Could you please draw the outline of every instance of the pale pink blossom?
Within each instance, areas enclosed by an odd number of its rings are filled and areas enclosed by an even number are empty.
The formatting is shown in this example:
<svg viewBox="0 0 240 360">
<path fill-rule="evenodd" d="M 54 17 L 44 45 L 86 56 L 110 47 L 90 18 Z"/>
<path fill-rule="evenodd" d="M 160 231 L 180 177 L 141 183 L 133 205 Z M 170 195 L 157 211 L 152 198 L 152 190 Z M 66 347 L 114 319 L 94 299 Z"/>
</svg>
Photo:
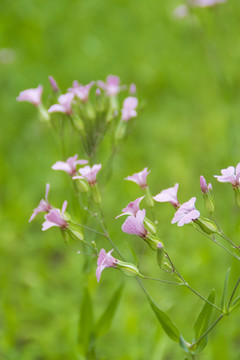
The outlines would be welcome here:
<svg viewBox="0 0 240 360">
<path fill-rule="evenodd" d="M 191 222 L 191 221 L 196 219 L 200 217 L 200 213 L 195 207 L 196 197 L 192 197 L 188 202 L 186 202 L 180 206 L 178 210 L 175 213 L 174 217 L 171 222 L 173 224 L 177 222 L 178 224 L 178 226 L 182 226 Z"/>
<path fill-rule="evenodd" d="M 132 181 L 136 183 L 143 189 L 147 187 L 147 183 L 146 181 L 147 175 L 151 172 L 149 171 L 148 171 L 147 167 L 138 173 L 136 173 L 131 176 L 129 176 L 126 178 L 124 179 L 127 180 Z"/>
<path fill-rule="evenodd" d="M 177 19 L 182 19 L 188 16 L 189 14 L 189 10 L 188 6 L 181 4 L 183 5 L 180 5 L 173 10 L 173 16 Z"/>
<path fill-rule="evenodd" d="M 144 208 L 143 210 L 139 210 L 136 214 L 136 216 L 132 215 L 128 216 L 128 217 L 125 221 L 122 226 L 122 231 L 126 233 L 136 235 L 142 238 L 146 238 L 146 237 L 148 233 L 146 229 L 144 228 L 143 224 L 146 213 L 146 211 Z"/>
<path fill-rule="evenodd" d="M 96 273 L 97 281 L 99 282 L 101 275 L 102 272 L 105 268 L 110 267 L 116 267 L 118 260 L 114 258 L 111 254 L 113 251 L 113 249 L 107 253 L 106 252 L 104 249 L 101 249 L 99 255 L 97 262 L 98 267 L 97 265 Z"/>
<path fill-rule="evenodd" d="M 93 81 L 86 85 L 85 86 L 80 84 L 76 81 L 73 82 L 73 87 L 68 89 L 68 91 L 72 93 L 78 97 L 81 101 L 86 102 L 88 99 L 90 90 L 94 84 L 95 82 Z"/>
<path fill-rule="evenodd" d="M 20 93 L 16 100 L 20 102 L 27 102 L 31 103 L 35 106 L 39 106 L 41 103 L 41 98 L 43 90 L 42 84 L 41 86 L 40 84 L 37 88 L 29 89 L 20 92 Z"/>
<path fill-rule="evenodd" d="M 94 185 L 95 185 L 97 181 L 96 180 L 96 176 L 98 172 L 99 172 L 102 167 L 102 165 L 100 164 L 96 164 L 91 167 L 89 166 L 82 167 L 84 168 L 79 169 L 79 172 L 81 176 L 74 176 L 73 179 L 84 179 L 88 181 L 89 185 L 93 186 Z"/>
<path fill-rule="evenodd" d="M 130 96 L 125 99 L 123 103 L 123 107 L 121 111 L 122 113 L 122 119 L 123 121 L 127 121 L 137 116 L 137 112 L 135 109 L 137 108 L 138 104 L 138 100 L 136 97 L 132 97 Z"/>
<path fill-rule="evenodd" d="M 200 186 L 202 193 L 209 193 L 207 192 L 212 191 L 212 185 L 210 182 L 207 186 L 207 183 L 204 177 L 201 174 L 200 179 Z"/>
<path fill-rule="evenodd" d="M 144 197 L 145 196 L 138 198 L 134 201 L 129 203 L 126 208 L 122 209 L 122 214 L 121 214 L 116 217 L 116 219 L 124 215 L 131 215 L 136 216 L 137 212 L 140 210 L 139 205 L 141 201 Z"/>
<path fill-rule="evenodd" d="M 54 226 L 61 227 L 59 228 L 66 229 L 69 225 L 64 218 L 64 214 L 67 206 L 67 201 L 64 201 L 61 212 L 60 211 L 59 209 L 51 209 L 47 215 L 45 215 L 45 220 L 46 220 L 42 225 L 42 230 L 44 231 Z"/>
<path fill-rule="evenodd" d="M 179 185 L 177 182 L 173 187 L 163 190 L 157 195 L 153 197 L 154 200 L 158 202 L 168 202 L 174 206 L 176 208 L 177 208 L 181 205 L 180 204 L 178 200 L 177 195 Z"/>
<path fill-rule="evenodd" d="M 73 177 L 77 172 L 77 167 L 76 167 L 78 164 L 81 165 L 88 163 L 88 161 L 86 160 L 77 160 L 78 156 L 77 154 L 67 159 L 66 162 L 61 161 L 57 161 L 52 167 L 53 170 L 61 170 L 66 172 L 71 176 Z"/>
<path fill-rule="evenodd" d="M 49 113 L 58 112 L 64 113 L 68 115 L 71 115 L 72 113 L 72 103 L 74 96 L 74 94 L 72 93 L 67 93 L 59 96 L 58 99 L 59 104 L 55 104 L 51 106 L 48 110 Z"/>
<path fill-rule="evenodd" d="M 51 76 L 49 76 L 49 80 L 51 87 L 53 91 L 53 92 L 57 93 L 59 90 L 58 84 L 57 83 L 55 79 Z"/>
<path fill-rule="evenodd" d="M 129 87 L 129 93 L 131 94 L 135 94 L 137 90 L 136 85 L 133 83 L 131 83 Z"/>
<path fill-rule="evenodd" d="M 102 89 L 106 91 L 106 95 L 111 97 L 112 96 L 116 96 L 121 90 L 125 89 L 125 86 L 120 86 L 120 78 L 117 76 L 113 75 L 109 75 L 106 80 L 106 83 L 100 80 L 97 83 L 98 86 Z"/>
<path fill-rule="evenodd" d="M 192 5 L 199 7 L 209 7 L 214 6 L 221 3 L 224 3 L 228 0 L 192 0 Z"/>
<path fill-rule="evenodd" d="M 233 188 L 236 188 L 240 186 L 240 163 L 237 164 L 236 169 L 232 166 L 230 166 L 226 169 L 222 169 L 221 172 L 222 175 L 215 175 L 214 177 L 220 182 L 229 182 L 232 184 Z"/>
<path fill-rule="evenodd" d="M 38 207 L 33 210 L 33 213 L 30 218 L 29 221 L 30 222 L 34 219 L 37 214 L 41 212 L 49 212 L 52 208 L 48 201 L 48 195 L 50 188 L 50 184 L 47 183 L 46 185 L 45 200 L 43 199 L 42 198 L 38 206 Z"/>
</svg>

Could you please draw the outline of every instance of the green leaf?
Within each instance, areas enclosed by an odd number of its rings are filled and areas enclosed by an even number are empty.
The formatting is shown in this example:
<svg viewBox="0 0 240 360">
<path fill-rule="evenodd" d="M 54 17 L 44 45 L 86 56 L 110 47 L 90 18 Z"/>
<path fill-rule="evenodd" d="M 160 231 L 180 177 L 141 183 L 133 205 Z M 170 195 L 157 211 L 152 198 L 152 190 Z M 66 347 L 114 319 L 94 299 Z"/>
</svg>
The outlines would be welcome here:
<svg viewBox="0 0 240 360">
<path fill-rule="evenodd" d="M 230 306 L 230 311 L 231 311 L 235 308 L 240 304 L 240 296 L 238 296 L 232 303 L 231 308 Z"/>
<path fill-rule="evenodd" d="M 213 308 L 210 304 L 206 302 L 203 307 L 193 327 L 195 333 L 195 337 L 194 342 L 198 339 L 205 333 L 209 326 L 211 319 L 212 312 Z M 205 336 L 196 346 L 193 350 L 199 352 L 203 350 L 207 344 L 208 338 L 207 340 L 207 336 Z M 214 304 L 215 298 L 215 291 L 213 288 L 207 300 L 212 303 Z"/>
<path fill-rule="evenodd" d="M 152 309 L 153 310 L 163 329 L 168 336 L 170 338 L 174 341 L 178 342 L 180 339 L 180 333 L 177 327 L 171 319 L 166 313 L 159 309 L 159 308 L 155 303 L 150 296 L 148 296 L 148 300 Z"/>
<path fill-rule="evenodd" d="M 229 278 L 230 268 L 228 268 L 225 279 L 223 291 L 221 303 L 222 309 L 225 312 L 229 311 L 228 310 L 227 296 L 228 286 L 228 282 Z"/>
<path fill-rule="evenodd" d="M 98 321 L 95 328 L 95 333 L 100 336 L 103 335 L 109 331 L 113 319 L 119 304 L 122 292 L 123 286 L 121 285 L 114 294 L 110 301 L 110 302 L 106 309 Z"/>
<path fill-rule="evenodd" d="M 91 298 L 90 294 L 87 287 L 86 287 L 84 291 L 80 312 L 79 326 L 78 329 L 78 343 L 83 353 L 86 354 L 88 350 L 93 330 L 93 310 Z"/>
</svg>

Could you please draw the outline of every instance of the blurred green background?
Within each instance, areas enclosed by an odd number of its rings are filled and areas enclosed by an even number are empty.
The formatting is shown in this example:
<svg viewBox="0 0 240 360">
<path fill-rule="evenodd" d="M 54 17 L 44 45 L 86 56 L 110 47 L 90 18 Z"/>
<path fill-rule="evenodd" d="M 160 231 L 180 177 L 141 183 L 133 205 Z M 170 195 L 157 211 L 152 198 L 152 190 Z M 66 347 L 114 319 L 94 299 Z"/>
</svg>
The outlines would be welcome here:
<svg viewBox="0 0 240 360">
<path fill-rule="evenodd" d="M 51 172 L 51 165 L 59 159 L 59 145 L 39 120 L 35 109 L 29 104 L 16 103 L 16 97 L 21 90 L 44 84 L 44 101 L 50 91 L 48 76 L 53 75 L 63 89 L 69 87 L 74 79 L 84 83 L 97 79 L 105 79 L 108 74 L 119 75 L 123 84 L 136 83 L 139 98 L 147 104 L 137 120 L 135 129 L 114 161 L 114 174 L 104 194 L 104 209 L 112 236 L 121 248 L 125 250 L 127 240 L 132 246 L 141 246 L 138 239 L 121 233 L 121 220 L 112 220 L 127 203 L 140 195 L 139 187 L 129 182 L 123 182 L 123 178 L 148 166 L 151 171 L 148 182 L 154 195 L 179 181 L 179 201 L 184 202 L 197 195 L 197 208 L 205 214 L 199 186 L 199 177 L 202 173 L 213 184 L 216 207 L 216 216 L 227 234 L 239 243 L 239 213 L 234 204 L 234 196 L 230 185 L 217 183 L 212 176 L 220 173 L 220 169 L 239 163 L 240 95 L 240 0 L 231 0 L 213 9 L 196 9 L 191 17 L 180 20 L 172 18 L 172 11 L 180 2 L 173 0 L 57 0 L 21 0 L 13 2 L 0 0 L 0 55 L 1 175 L 0 308 L 0 359 L 77 360 L 76 346 L 79 311 L 85 280 L 82 274 L 84 259 L 76 253 L 77 248 L 66 247 L 57 228 L 42 234 L 40 217 L 29 225 L 29 217 L 43 196 L 46 182 L 51 182 L 50 200 L 58 207 L 71 197 L 68 178 L 63 174 Z M 183 351 L 164 334 L 139 288 L 133 278 L 127 278 L 121 302 L 109 333 L 97 341 L 97 359 L 167 360 L 184 358 Z M 226 269 L 232 266 L 231 287 L 235 283 L 239 273 L 239 264 L 189 227 L 179 228 L 170 224 L 173 212 L 169 204 L 157 204 L 159 232 L 173 258 L 191 285 L 206 296 L 214 286 L 219 303 Z M 187 340 L 191 340 L 193 323 L 203 303 L 186 289 L 158 284 L 146 283 L 156 302 L 174 318 Z M 235 311 L 230 317 L 223 320 L 210 336 L 209 347 L 198 357 L 203 360 L 240 359 L 239 311 Z M 94 311 L 98 315 L 103 311 L 112 293 L 124 279 L 121 273 L 108 268 L 103 274 L 101 282 L 97 285 L 93 269 L 89 277 L 90 289 L 94 296 Z M 146 250 L 141 269 L 146 273 L 151 269 L 152 251 Z"/>
</svg>

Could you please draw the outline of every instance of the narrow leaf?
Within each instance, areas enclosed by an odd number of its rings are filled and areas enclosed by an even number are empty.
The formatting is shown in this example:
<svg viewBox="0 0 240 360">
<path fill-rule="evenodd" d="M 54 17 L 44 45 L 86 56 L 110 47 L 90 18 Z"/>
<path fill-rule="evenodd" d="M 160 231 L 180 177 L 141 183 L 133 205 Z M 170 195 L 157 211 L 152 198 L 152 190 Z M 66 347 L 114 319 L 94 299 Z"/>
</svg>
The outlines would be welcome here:
<svg viewBox="0 0 240 360">
<path fill-rule="evenodd" d="M 163 329 L 168 336 L 170 338 L 174 341 L 178 342 L 180 339 L 180 333 L 177 327 L 171 319 L 166 313 L 159 309 L 159 308 L 155 303 L 150 296 L 148 296 L 148 300 L 152 309 L 153 310 Z"/>
<path fill-rule="evenodd" d="M 232 310 L 240 304 L 240 296 L 238 296 L 232 303 L 230 310 Z"/>
<path fill-rule="evenodd" d="M 114 294 L 110 301 L 110 302 L 106 309 L 98 321 L 95 328 L 96 335 L 103 335 L 108 332 L 109 328 L 110 330 L 111 324 L 119 304 L 122 292 L 123 286 L 121 285 Z"/>
<path fill-rule="evenodd" d="M 224 311 L 228 311 L 227 296 L 228 286 L 228 282 L 229 278 L 230 268 L 228 268 L 225 279 L 223 291 L 221 303 L 222 309 Z"/>
<path fill-rule="evenodd" d="M 80 348 L 84 354 L 86 353 L 89 347 L 90 340 L 93 327 L 93 311 L 91 297 L 87 287 L 86 287 L 84 291 L 80 312 L 79 326 L 78 331 L 78 343 L 80 346 Z"/>
</svg>

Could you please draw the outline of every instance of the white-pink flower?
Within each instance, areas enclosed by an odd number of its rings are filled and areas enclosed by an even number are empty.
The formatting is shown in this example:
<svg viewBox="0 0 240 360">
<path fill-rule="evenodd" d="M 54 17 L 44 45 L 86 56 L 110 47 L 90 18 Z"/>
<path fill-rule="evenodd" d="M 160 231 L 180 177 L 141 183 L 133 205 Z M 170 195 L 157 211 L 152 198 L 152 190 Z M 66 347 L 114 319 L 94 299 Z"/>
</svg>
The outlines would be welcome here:
<svg viewBox="0 0 240 360">
<path fill-rule="evenodd" d="M 220 182 L 229 182 L 232 184 L 233 188 L 236 188 L 240 186 L 240 163 L 237 164 L 236 169 L 232 166 L 230 166 L 226 169 L 222 169 L 221 172 L 222 175 L 215 175 L 214 177 Z"/>
<path fill-rule="evenodd" d="M 60 211 L 59 209 L 51 209 L 47 215 L 45 215 L 45 220 L 46 220 L 42 225 L 42 230 L 44 231 L 54 226 L 61 227 L 59 228 L 66 229 L 69 225 L 64 218 L 64 214 L 66 210 L 67 205 L 67 201 L 64 201 L 61 212 Z"/>
<path fill-rule="evenodd" d="M 116 219 L 124 215 L 131 215 L 136 216 L 137 212 L 140 210 L 139 205 L 141 201 L 144 197 L 145 196 L 137 198 L 135 201 L 129 203 L 126 208 L 122 209 L 122 214 L 118 215 L 116 218 Z"/>
<path fill-rule="evenodd" d="M 50 189 L 50 185 L 48 182 L 46 185 L 45 200 L 43 199 L 42 198 L 38 206 L 38 207 L 33 210 L 33 213 L 30 218 L 29 221 L 30 222 L 34 219 L 37 214 L 41 212 L 49 212 L 52 208 L 48 201 L 48 194 Z"/>
<path fill-rule="evenodd" d="M 110 96 L 115 96 L 123 89 L 125 89 L 125 86 L 120 86 L 120 78 L 117 76 L 113 75 L 109 75 L 106 80 L 106 83 L 100 80 L 97 83 L 98 86 L 102 89 L 106 91 L 106 95 L 112 97 Z"/>
<path fill-rule="evenodd" d="M 95 82 L 93 81 L 86 85 L 85 86 L 80 84 L 76 81 L 73 82 L 73 87 L 68 89 L 68 91 L 72 93 L 78 97 L 81 101 L 86 102 L 88 99 L 90 90 L 94 84 Z"/>
<path fill-rule="evenodd" d="M 31 103 L 35 106 L 39 106 L 41 103 L 41 98 L 43 90 L 43 89 L 42 85 L 40 85 L 36 88 L 28 89 L 20 92 L 19 96 L 16 99 L 17 101 L 22 102 L 27 102 Z"/>
<path fill-rule="evenodd" d="M 168 202 L 174 206 L 176 208 L 177 208 L 181 205 L 180 204 L 178 200 L 177 195 L 179 185 L 177 182 L 173 187 L 163 190 L 157 195 L 153 197 L 154 200 L 158 202 Z"/>
<path fill-rule="evenodd" d="M 183 5 L 180 5 L 173 10 L 173 16 L 177 19 L 182 19 L 188 16 L 189 14 L 189 10 L 188 6 L 181 4 Z"/>
<path fill-rule="evenodd" d="M 203 175 L 201 175 L 200 178 L 200 186 L 202 193 L 209 193 L 207 192 L 212 191 L 212 185 L 210 182 L 207 186 L 207 183 Z"/>
<path fill-rule="evenodd" d="M 123 121 L 127 121 L 137 116 L 137 112 L 136 109 L 138 105 L 138 100 L 136 97 L 132 97 L 130 96 L 125 99 L 123 103 L 123 107 L 121 111 L 122 113 L 122 119 Z"/>
<path fill-rule="evenodd" d="M 49 113 L 58 112 L 64 113 L 68 115 L 71 115 L 72 113 L 72 103 L 74 96 L 74 94 L 72 93 L 67 93 L 63 95 L 60 95 L 58 99 L 59 104 L 55 104 L 51 106 L 48 110 Z"/>
<path fill-rule="evenodd" d="M 99 282 L 101 275 L 102 272 L 105 268 L 110 267 L 116 267 L 118 260 L 114 258 L 111 254 L 113 251 L 113 249 L 107 253 L 106 252 L 104 249 L 101 249 L 99 255 L 97 262 L 98 267 L 97 265 L 96 273 L 97 281 Z"/>
<path fill-rule="evenodd" d="M 77 172 L 77 167 L 76 167 L 78 164 L 81 165 L 88 163 L 88 161 L 86 160 L 77 160 L 78 156 L 77 154 L 67 159 L 66 162 L 61 161 L 57 161 L 52 167 L 53 170 L 61 170 L 66 172 L 71 176 L 73 177 Z"/>
<path fill-rule="evenodd" d="M 195 6 L 202 7 L 209 7 L 214 6 L 221 3 L 224 3 L 228 0 L 192 0 L 192 4 Z"/>
<path fill-rule="evenodd" d="M 96 164 L 91 167 L 90 166 L 86 166 L 80 169 L 79 170 L 79 174 L 80 172 L 81 176 L 74 176 L 73 179 L 84 179 L 88 181 L 89 185 L 93 186 L 94 185 L 95 185 L 97 181 L 96 180 L 96 176 L 98 172 L 99 172 L 102 167 L 102 165 L 100 164 Z"/>
<path fill-rule="evenodd" d="M 196 219 L 200 217 L 200 213 L 195 207 L 196 197 L 192 197 L 188 202 L 186 202 L 180 206 L 178 210 L 175 213 L 174 217 L 171 222 L 173 224 L 177 222 L 178 224 L 178 226 L 182 226 L 191 222 L 191 221 Z"/>
<path fill-rule="evenodd" d="M 136 173 L 131 176 L 129 176 L 126 178 L 124 179 L 127 180 L 132 181 L 136 183 L 143 189 L 147 187 L 147 183 L 146 180 L 147 176 L 150 172 L 147 167 L 143 169 L 143 170 L 138 173 Z"/>
<path fill-rule="evenodd" d="M 146 213 L 146 211 L 144 208 L 143 210 L 139 210 L 136 214 L 136 216 L 132 215 L 128 216 L 128 217 L 125 221 L 122 226 L 122 231 L 126 233 L 136 235 L 142 238 L 146 238 L 146 237 L 148 233 L 146 229 L 144 228 L 143 224 Z"/>
</svg>

